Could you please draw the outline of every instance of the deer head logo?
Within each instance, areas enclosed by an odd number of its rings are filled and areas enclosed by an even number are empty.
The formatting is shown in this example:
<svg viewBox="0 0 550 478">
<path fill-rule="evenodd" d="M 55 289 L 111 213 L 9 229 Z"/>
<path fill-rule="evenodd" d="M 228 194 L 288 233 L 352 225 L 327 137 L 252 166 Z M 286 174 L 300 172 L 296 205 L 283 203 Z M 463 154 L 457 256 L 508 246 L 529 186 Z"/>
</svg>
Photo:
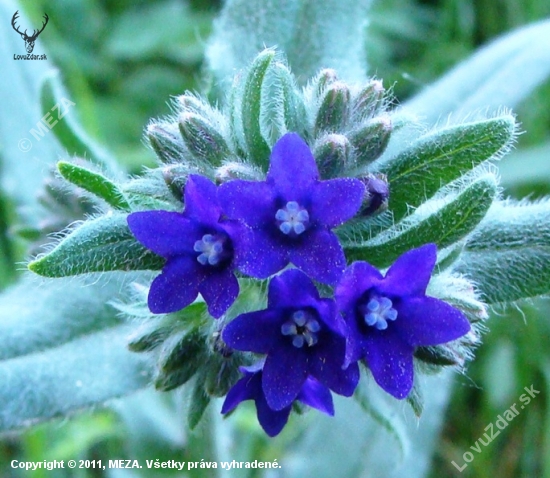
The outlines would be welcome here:
<svg viewBox="0 0 550 478">
<path fill-rule="evenodd" d="M 40 30 L 34 30 L 31 36 L 27 35 L 27 29 L 25 32 L 21 32 L 16 25 L 16 23 L 18 16 L 18 11 L 16 11 L 12 18 L 11 24 L 15 31 L 19 33 L 25 42 L 25 47 L 28 54 L 32 53 L 34 46 L 36 40 L 39 35 L 44 29 L 49 19 L 47 14 L 44 14 L 45 20 Z"/>
</svg>

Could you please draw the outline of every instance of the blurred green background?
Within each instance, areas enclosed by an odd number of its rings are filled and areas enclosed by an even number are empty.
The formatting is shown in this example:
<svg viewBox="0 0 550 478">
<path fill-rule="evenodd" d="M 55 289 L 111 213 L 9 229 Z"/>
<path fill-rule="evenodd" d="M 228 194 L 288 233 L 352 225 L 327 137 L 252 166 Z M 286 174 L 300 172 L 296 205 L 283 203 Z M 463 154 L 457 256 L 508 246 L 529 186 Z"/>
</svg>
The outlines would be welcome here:
<svg viewBox="0 0 550 478">
<path fill-rule="evenodd" d="M 138 174 L 143 166 L 153 165 L 153 154 L 142 141 L 142 131 L 150 118 L 170 114 L 169 98 L 186 90 L 205 90 L 209 85 L 205 81 L 203 57 L 213 20 L 221 7 L 221 0 L 116 1 L 112 0 L 36 0 L 19 2 L 21 10 L 37 25 L 46 11 L 51 20 L 40 40 L 50 62 L 58 67 L 71 99 L 76 105 L 82 125 L 100 144 L 107 145 L 132 174 Z M 550 376 L 550 301 L 538 300 L 515 309 L 495 311 L 487 324 L 490 331 L 465 375 L 455 377 L 454 392 L 430 476 L 499 477 L 550 477 L 550 407 L 547 401 Z M 370 15 L 366 46 L 369 73 L 383 79 L 386 87 L 392 86 L 398 105 L 493 38 L 518 26 L 550 16 L 550 1 L 541 0 L 375 0 Z M 173 395 L 154 401 L 154 422 L 138 410 L 150 396 L 138 396 L 125 407 L 91 412 L 0 437 L 0 477 L 30 476 L 9 466 L 10 460 L 37 461 L 48 459 L 111 459 L 141 456 L 191 460 L 206 458 L 210 438 L 199 434 L 187 438 L 170 410 L 179 408 Z M 550 194 L 550 81 L 546 82 L 515 111 L 525 133 L 518 138 L 517 150 L 501 162 L 504 195 L 535 198 Z M 450 462 L 463 463 L 461 456 L 483 433 L 483 428 L 514 403 L 528 385 L 542 392 L 461 474 Z M 259 459 L 282 458 L 254 424 L 243 422 L 243 444 Z M 33 477 L 71 476 L 80 477 L 106 476 L 117 477 L 133 476 L 122 470 L 99 471 L 94 469 L 59 472 L 35 471 Z M 10 253 L 21 261 L 18 251 Z M 158 476 L 171 476 L 167 470 Z"/>
</svg>

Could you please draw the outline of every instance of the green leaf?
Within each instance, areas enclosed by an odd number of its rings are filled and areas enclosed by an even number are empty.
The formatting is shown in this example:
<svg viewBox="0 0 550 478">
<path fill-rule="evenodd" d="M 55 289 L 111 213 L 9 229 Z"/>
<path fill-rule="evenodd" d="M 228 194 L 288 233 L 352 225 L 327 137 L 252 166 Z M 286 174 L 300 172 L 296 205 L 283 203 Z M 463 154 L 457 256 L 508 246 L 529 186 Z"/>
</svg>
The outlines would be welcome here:
<svg viewBox="0 0 550 478">
<path fill-rule="evenodd" d="M 206 392 L 204 388 L 203 376 L 198 376 L 193 385 L 193 389 L 191 394 L 188 415 L 188 423 L 191 430 L 195 429 L 201 420 L 211 400 L 210 396 Z"/>
<path fill-rule="evenodd" d="M 214 34 L 207 50 L 207 60 L 218 81 L 222 82 L 233 76 L 235 71 L 244 68 L 253 60 L 257 53 L 265 48 L 276 47 L 285 52 L 292 70 L 302 85 L 322 68 L 335 68 L 343 80 L 360 82 L 365 80 L 364 31 L 367 19 L 366 15 L 370 2 L 366 0 L 326 0 L 322 1 L 296 0 L 285 0 L 277 2 L 266 2 L 262 0 L 227 0 L 220 17 L 215 24 Z"/>
<path fill-rule="evenodd" d="M 347 261 L 364 260 L 378 267 L 387 267 L 399 256 L 409 250 L 427 243 L 436 243 L 439 248 L 444 248 L 463 238 L 473 230 L 485 216 L 497 193 L 497 183 L 493 175 L 488 174 L 477 180 L 435 212 L 422 219 L 416 221 L 402 232 L 398 233 L 405 225 L 399 224 L 358 247 L 350 248 L 346 251 Z M 416 220 L 412 215 L 410 221 Z"/>
<path fill-rule="evenodd" d="M 120 190 L 117 185 L 101 174 L 90 170 L 72 163 L 61 161 L 57 165 L 60 174 L 68 181 L 79 187 L 84 189 L 102 199 L 114 208 L 128 211 L 130 207 L 123 194 Z"/>
<path fill-rule="evenodd" d="M 242 114 L 243 130 L 244 136 L 251 160 L 266 170 L 269 162 L 270 147 L 262 135 L 260 122 L 262 87 L 267 70 L 275 57 L 275 50 L 264 50 L 253 62 L 248 73 L 244 87 L 242 102 Z"/>
<path fill-rule="evenodd" d="M 66 237 L 48 254 L 30 263 L 28 267 L 31 271 L 46 277 L 62 277 L 95 272 L 143 270 L 161 270 L 164 260 L 143 247 L 134 237 L 127 226 L 126 215 L 117 214 L 104 216 L 84 223 Z"/>
<path fill-rule="evenodd" d="M 550 20 L 546 20 L 514 30 L 494 41 L 457 66 L 443 77 L 410 100 L 405 104 L 404 111 L 415 114 L 420 114 L 431 123 L 454 112 L 470 113 L 475 110 L 490 108 L 495 109 L 505 106 L 514 107 L 523 101 L 533 90 L 550 76 Z"/>
<path fill-rule="evenodd" d="M 407 214 L 409 207 L 417 207 L 436 193 L 440 188 L 461 176 L 490 158 L 497 158 L 506 152 L 514 138 L 516 127 L 514 116 L 504 115 L 496 118 L 449 127 L 424 136 L 382 166 L 380 172 L 386 173 L 390 186 L 390 194 L 389 209 L 393 212 L 395 222 Z"/>
<path fill-rule="evenodd" d="M 100 403 L 110 398 L 130 393 L 146 385 L 148 373 L 140 356 L 127 351 L 126 340 L 131 328 L 124 325 L 118 312 L 108 302 L 119 299 L 125 283 L 136 279 L 136 274 L 114 273 L 107 281 L 90 283 L 76 278 L 51 281 L 38 281 L 29 275 L 0 296 L 0 409 L 0 431 L 24 426 Z"/>
<path fill-rule="evenodd" d="M 510 302 L 545 294 L 550 291 L 550 203 L 546 201 L 532 204 L 516 204 L 498 203 L 490 210 L 488 215 L 468 240 L 455 269 L 471 278 L 483 295 L 484 300 L 489 304 Z"/>
<path fill-rule="evenodd" d="M 102 147 L 97 144 L 83 129 L 74 117 L 74 108 L 79 107 L 69 99 L 69 95 L 62 87 L 57 71 L 52 70 L 43 80 L 41 92 L 41 98 L 42 112 L 48 126 L 53 125 L 51 130 L 63 146 L 70 154 L 89 159 L 93 162 L 107 169 L 109 173 L 114 174 L 120 173 L 120 169 L 112 156 Z"/>
</svg>

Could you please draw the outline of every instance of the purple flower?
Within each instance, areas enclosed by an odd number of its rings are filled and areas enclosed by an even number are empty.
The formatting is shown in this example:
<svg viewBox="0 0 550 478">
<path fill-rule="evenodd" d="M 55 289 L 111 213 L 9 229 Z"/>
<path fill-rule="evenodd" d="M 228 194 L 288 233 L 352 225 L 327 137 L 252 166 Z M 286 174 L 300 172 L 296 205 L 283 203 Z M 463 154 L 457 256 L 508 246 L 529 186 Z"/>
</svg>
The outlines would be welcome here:
<svg viewBox="0 0 550 478">
<path fill-rule="evenodd" d="M 336 236 L 331 230 L 354 216 L 360 207 L 364 193 L 364 186 L 359 180 L 351 178 L 341 178 L 324 181 L 319 181 L 319 174 L 313 155 L 305 142 L 296 133 L 288 133 L 279 139 L 272 149 L 270 168 L 265 182 L 234 180 L 220 186 L 218 194 L 225 213 L 232 219 L 241 220 L 250 227 L 239 245 L 239 269 L 246 274 L 259 278 L 265 278 L 279 271 L 291 262 L 315 280 L 330 284 L 336 283 L 346 265 L 343 251 Z"/>
<path fill-rule="evenodd" d="M 238 282 L 233 272 L 234 252 L 234 239 L 239 229 L 237 222 L 220 220 L 221 211 L 216 194 L 216 186 L 207 178 L 197 175 L 190 175 L 187 181 L 184 194 L 185 208 L 183 213 L 164 211 L 148 211 L 131 213 L 128 217 L 129 228 L 139 242 L 155 253 L 167 259 L 161 274 L 155 278 L 151 286 L 148 298 L 149 309 L 154 313 L 168 313 L 177 311 L 192 303 L 200 292 L 208 306 L 209 313 L 216 318 L 221 316 L 235 300 L 239 291 Z"/>
<path fill-rule="evenodd" d="M 258 420 L 265 432 L 271 437 L 277 436 L 287 423 L 292 408 L 291 404 L 280 410 L 274 410 L 269 407 L 262 386 L 262 363 L 247 367 L 240 367 L 240 371 L 245 375 L 229 390 L 220 413 L 225 414 L 235 409 L 244 400 L 254 400 L 256 408 Z M 296 400 L 332 416 L 334 415 L 334 408 L 331 394 L 329 389 L 311 377 L 308 377 L 297 395 Z"/>
<path fill-rule="evenodd" d="M 346 369 L 342 368 L 345 358 L 347 329 L 344 320 L 337 312 L 335 302 L 330 299 L 321 299 L 312 281 L 302 272 L 296 269 L 291 269 L 272 279 L 268 291 L 268 309 L 240 315 L 227 325 L 222 334 L 223 340 L 232 348 L 266 355 L 262 378 L 263 393 L 271 410 L 281 410 L 287 407 L 296 399 L 308 376 L 312 376 L 336 393 L 347 396 L 352 396 L 359 379 L 359 370 L 356 363 L 351 364 Z"/>
<path fill-rule="evenodd" d="M 470 330 L 469 322 L 462 312 L 443 301 L 424 295 L 436 261 L 436 244 L 428 244 L 409 251 L 398 258 L 383 277 L 378 270 L 366 262 L 356 262 L 346 269 L 335 291 L 335 297 L 338 307 L 343 313 L 350 330 L 346 355 L 346 365 L 364 358 L 376 381 L 385 391 L 399 399 L 405 398 L 413 386 L 413 354 L 415 347 L 441 344 L 461 337 Z"/>
</svg>

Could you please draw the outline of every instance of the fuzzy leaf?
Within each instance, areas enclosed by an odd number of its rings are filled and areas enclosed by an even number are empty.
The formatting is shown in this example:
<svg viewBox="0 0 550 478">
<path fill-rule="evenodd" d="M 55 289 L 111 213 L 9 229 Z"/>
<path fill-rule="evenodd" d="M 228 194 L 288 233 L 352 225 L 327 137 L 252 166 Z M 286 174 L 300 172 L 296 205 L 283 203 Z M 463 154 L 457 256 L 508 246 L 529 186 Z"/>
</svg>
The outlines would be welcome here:
<svg viewBox="0 0 550 478">
<path fill-rule="evenodd" d="M 148 378 L 139 354 L 132 354 L 126 350 L 126 337 L 131 330 L 123 324 L 118 313 L 108 302 L 120 298 L 126 282 L 137 279 L 135 274 L 115 273 L 106 281 L 89 283 L 77 278 L 44 281 L 28 276 L 0 296 L 0 417 L 0 431 L 24 426 L 100 403 L 110 398 L 126 394 L 144 386 Z"/>
<path fill-rule="evenodd" d="M 488 215 L 468 240 L 455 270 L 466 275 L 474 281 L 488 304 L 516 301 L 523 298 L 529 298 L 550 292 L 550 203 L 546 201 L 527 205 L 512 205 L 504 203 L 498 203 L 490 210 Z"/>
<path fill-rule="evenodd" d="M 436 243 L 439 248 L 444 248 L 463 238 L 473 230 L 485 216 L 497 193 L 497 186 L 496 179 L 491 175 L 486 175 L 469 186 L 462 192 L 434 213 L 419 221 L 415 222 L 397 236 L 395 229 L 399 230 L 403 226 L 399 225 L 393 228 L 358 247 L 347 249 L 346 254 L 348 261 L 359 260 L 365 260 L 378 267 L 387 267 L 404 252 L 427 243 Z M 409 220 L 414 221 L 414 214 Z"/>
<path fill-rule="evenodd" d="M 513 140 L 516 128 L 515 119 L 510 115 L 504 115 L 497 118 L 455 126 L 436 131 L 422 137 L 405 150 L 383 165 L 380 172 L 386 173 L 390 186 L 390 196 L 389 209 L 393 212 L 395 222 L 407 214 L 409 207 L 417 207 L 432 196 L 443 186 L 456 179 L 490 158 L 497 158 L 507 150 Z"/>
<path fill-rule="evenodd" d="M 126 215 L 117 214 L 104 216 L 84 223 L 65 238 L 48 254 L 30 263 L 28 267 L 31 271 L 46 277 L 62 277 L 94 272 L 142 270 L 161 270 L 164 260 L 146 249 L 136 241 L 129 229 L 126 220 Z"/>
<path fill-rule="evenodd" d="M 471 113 L 472 111 L 487 108 L 514 107 L 520 103 L 539 85 L 550 76 L 550 20 L 545 20 L 515 30 L 494 41 L 457 66 L 443 77 L 407 102 L 404 109 L 406 112 L 423 115 L 428 121 L 433 122 L 453 112 Z"/>
<path fill-rule="evenodd" d="M 41 92 L 41 99 L 42 111 L 45 116 L 50 115 L 49 124 L 54 125 L 52 131 L 63 146 L 70 154 L 89 159 L 93 162 L 106 168 L 110 173 L 115 174 L 120 171 L 114 159 L 105 149 L 94 142 L 74 118 L 74 108 L 78 106 L 70 100 L 69 95 L 62 87 L 57 70 L 52 70 L 43 80 Z"/>
<path fill-rule="evenodd" d="M 101 174 L 90 170 L 72 163 L 61 161 L 56 165 L 63 178 L 77 186 L 82 188 L 98 197 L 102 199 L 114 208 L 128 211 L 130 207 L 127 201 L 117 185 Z"/>
<path fill-rule="evenodd" d="M 322 68 L 335 68 L 343 80 L 363 82 L 365 78 L 364 31 L 369 0 L 326 0 L 322 2 L 303 0 L 266 1 L 262 0 L 227 0 L 220 17 L 215 24 L 215 31 L 207 51 L 207 60 L 218 81 L 232 77 L 235 71 L 243 68 L 252 61 L 258 52 L 267 47 L 276 47 L 285 52 L 292 70 L 301 84 L 314 75 Z"/>
</svg>

